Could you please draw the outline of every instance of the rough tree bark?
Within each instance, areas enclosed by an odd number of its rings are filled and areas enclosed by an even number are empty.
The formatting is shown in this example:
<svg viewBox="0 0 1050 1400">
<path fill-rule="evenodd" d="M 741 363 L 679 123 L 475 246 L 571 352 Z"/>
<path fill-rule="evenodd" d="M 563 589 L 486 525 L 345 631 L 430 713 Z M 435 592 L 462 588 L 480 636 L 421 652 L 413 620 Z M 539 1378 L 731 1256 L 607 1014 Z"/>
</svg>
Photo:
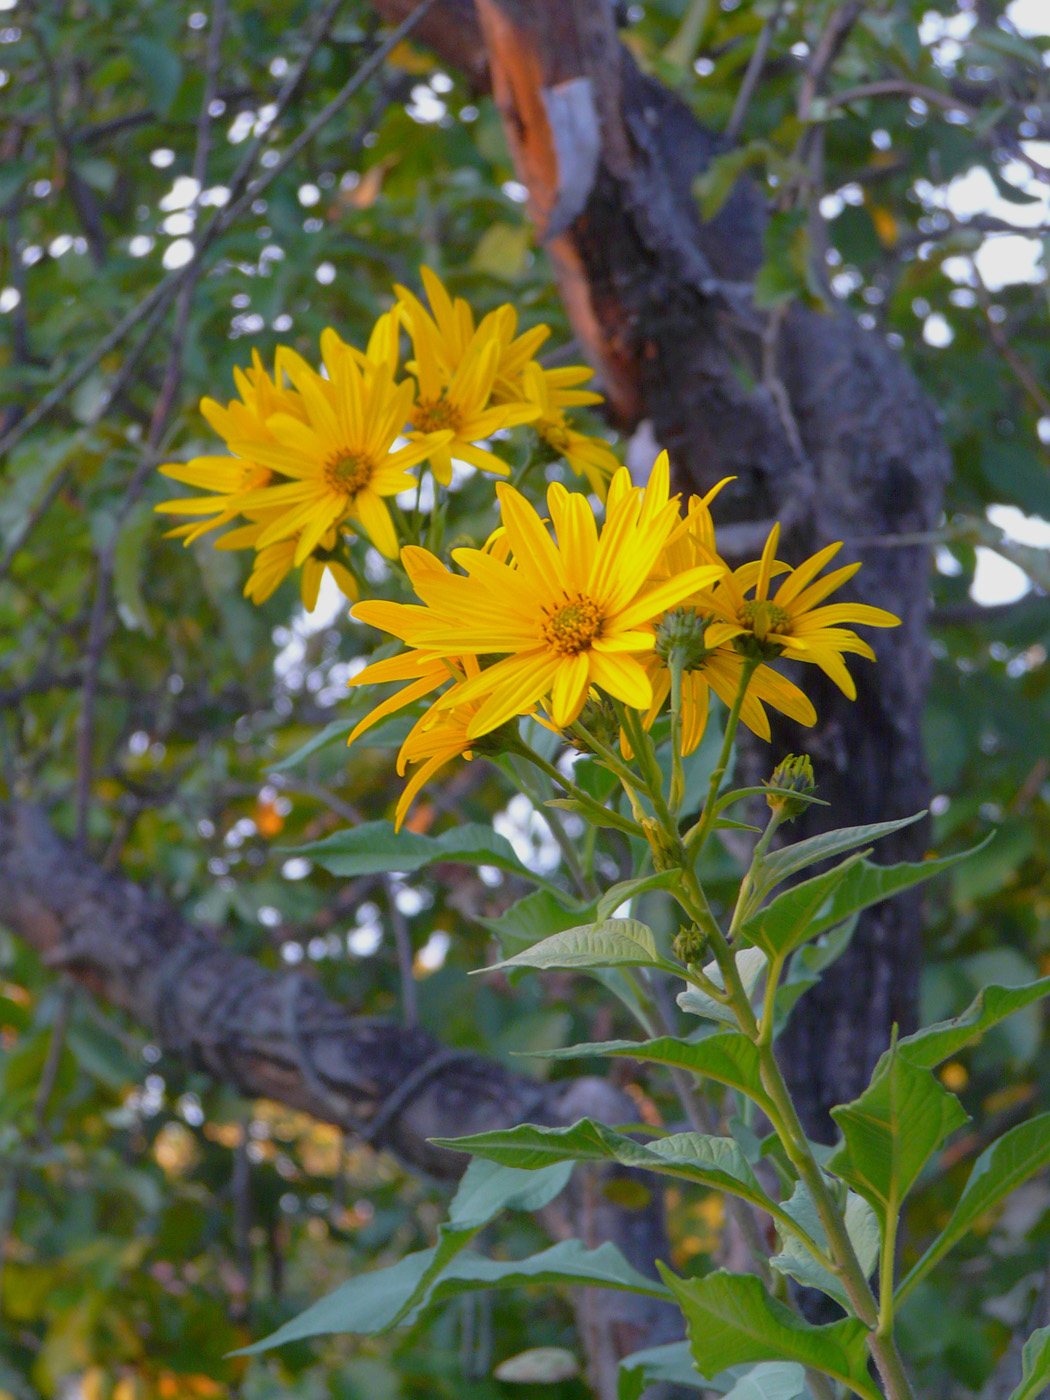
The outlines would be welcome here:
<svg viewBox="0 0 1050 1400">
<path fill-rule="evenodd" d="M 407 1165 L 447 1180 L 459 1177 L 467 1159 L 429 1143 L 430 1138 L 463 1135 L 529 1121 L 557 1126 L 586 1117 L 611 1123 L 633 1121 L 638 1111 L 632 1100 L 601 1078 L 589 1077 L 539 1084 L 476 1055 L 444 1049 L 427 1032 L 377 1018 L 354 1016 L 327 997 L 315 979 L 295 973 L 275 973 L 234 952 L 138 885 L 102 869 L 60 840 L 38 808 L 0 805 L 0 921 L 35 948 L 49 965 L 65 972 L 148 1027 L 162 1046 L 253 1098 L 269 1098 L 332 1123 L 375 1146 L 391 1148 Z M 615 1397 L 618 1359 L 646 1346 L 680 1336 L 680 1318 L 671 1306 L 621 1293 L 579 1289 L 576 1298 L 577 1321 L 595 1391 L 604 1400 Z M 639 1209 L 621 1208 L 598 1185 L 580 1174 L 542 1216 L 555 1237 L 579 1236 L 592 1245 L 611 1239 L 637 1268 L 654 1276 L 654 1260 L 668 1255 L 659 1194 Z"/>
<path fill-rule="evenodd" d="M 926 547 L 888 545 L 885 538 L 927 532 L 937 524 L 949 461 L 934 413 L 906 366 L 879 334 L 865 331 L 845 311 L 820 313 L 797 305 L 773 317 L 753 308 L 749 289 L 761 261 L 766 210 L 754 187 L 742 181 L 714 220 L 702 223 L 690 187 L 724 145 L 665 87 L 641 72 L 619 41 L 609 0 L 476 0 L 477 26 L 469 24 L 465 0 L 447 0 L 432 11 L 426 42 L 480 87 L 487 72 L 538 235 L 550 256 L 572 323 L 598 372 L 613 421 L 626 432 L 648 418 L 657 442 L 668 449 L 680 488 L 704 490 L 726 475 L 737 478 L 718 498 L 726 553 L 753 558 L 774 518 L 784 523 L 782 556 L 797 561 L 833 540 L 846 540 L 841 562 L 863 560 L 855 595 L 896 612 L 903 626 L 873 639 L 880 664 L 857 663 L 858 700 L 852 704 L 808 668 L 806 681 L 821 718 L 814 731 L 778 724 L 772 749 L 748 750 L 743 761 L 757 774 L 788 749 L 810 751 L 827 808 L 811 808 L 794 834 L 906 815 L 926 805 L 927 791 L 920 727 L 928 674 Z M 830 1141 L 829 1107 L 860 1092 L 895 1022 L 906 1028 L 914 1022 L 921 920 L 919 901 L 905 897 L 880 906 L 862 919 L 849 952 L 799 1005 L 782 1044 L 786 1069 L 809 1132 Z M 877 859 L 918 858 L 928 836 L 922 823 L 881 845 Z M 829 60 L 860 7 L 843 5 L 840 24 L 829 22 Z M 413 8 L 411 0 L 371 0 L 384 18 L 398 19 Z"/>
</svg>

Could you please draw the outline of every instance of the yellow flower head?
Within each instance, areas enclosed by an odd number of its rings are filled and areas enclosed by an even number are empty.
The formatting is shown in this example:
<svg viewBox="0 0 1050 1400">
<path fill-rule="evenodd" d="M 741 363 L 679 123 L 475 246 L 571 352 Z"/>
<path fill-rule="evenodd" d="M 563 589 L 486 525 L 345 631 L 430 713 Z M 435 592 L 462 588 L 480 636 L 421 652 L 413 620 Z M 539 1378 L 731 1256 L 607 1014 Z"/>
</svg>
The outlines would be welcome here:
<svg viewBox="0 0 1050 1400">
<path fill-rule="evenodd" d="M 723 567 L 709 564 L 654 585 L 647 581 L 666 539 L 678 520 L 677 501 L 669 499 L 666 461 L 657 464 L 645 492 L 631 486 L 627 472 L 600 534 L 587 499 L 553 483 L 546 498 L 558 543 L 554 542 L 536 511 L 520 493 L 500 482 L 497 487 L 512 562 L 505 562 L 482 550 L 459 549 L 452 556 L 466 576 L 434 568 L 414 580 L 424 607 L 372 601 L 357 605 L 354 616 L 393 633 L 415 647 L 446 656 L 501 655 L 503 659 L 456 686 L 437 702 L 438 708 L 482 700 L 467 729 L 473 740 L 544 701 L 559 730 L 575 721 L 592 685 L 638 709 L 647 710 L 652 702 L 652 686 L 638 657 L 653 649 L 652 621 L 688 595 L 717 581 Z"/>
<path fill-rule="evenodd" d="M 525 395 L 540 409 L 540 416 L 533 425 L 538 435 L 565 458 L 577 476 L 584 476 L 599 499 L 605 500 L 610 477 L 620 468 L 620 463 L 607 444 L 600 439 L 585 435 L 572 428 L 557 402 L 558 394 L 553 385 L 557 375 L 577 375 L 579 371 L 548 371 L 533 363 L 525 366 L 523 377 Z M 573 397 L 584 402 L 601 400 L 601 396 L 578 391 Z M 562 397 L 571 396 L 568 391 L 563 391 Z"/>
<path fill-rule="evenodd" d="M 286 352 L 285 370 L 302 399 L 306 421 L 280 411 L 266 422 L 274 441 L 263 443 L 233 438 L 229 445 L 234 452 L 253 456 L 286 480 L 247 495 L 241 508 L 282 508 L 258 539 L 258 549 L 298 534 L 293 564 L 300 566 L 334 525 L 351 520 L 387 558 L 397 556 L 398 543 L 385 498 L 416 485 L 406 470 L 452 439 L 450 431 L 428 434 L 397 450 L 390 450 L 406 422 L 414 395 L 411 381 L 395 385 L 393 365 L 383 358 L 366 370 L 331 336 L 325 341 L 327 380 L 294 353 Z"/>
<path fill-rule="evenodd" d="M 395 812 L 395 829 L 400 829 L 410 806 L 419 790 L 441 768 L 456 758 L 472 759 L 475 740 L 468 733 L 481 702 L 475 700 L 444 709 L 433 706 L 416 723 L 402 745 L 397 762 L 397 774 L 404 775 L 409 763 L 420 765 L 410 778 L 399 798 Z M 464 657 L 461 676 L 467 681 L 480 673 L 475 657 Z"/>
<path fill-rule="evenodd" d="M 849 698 L 856 699 L 856 687 L 841 657 L 845 653 L 854 653 L 875 659 L 871 646 L 842 624 L 855 623 L 880 627 L 898 626 L 900 619 L 886 610 L 855 602 L 818 606 L 857 572 L 860 563 L 845 566 L 818 580 L 817 575 L 842 547 L 841 543 L 830 544 L 793 570 L 775 558 L 780 525 L 773 526 L 760 559 L 723 576 L 716 588 L 696 599 L 697 607 L 714 618 L 718 640 L 734 639 L 737 649 L 768 657 L 781 655 L 818 665 Z M 787 574 L 772 597 L 769 590 L 773 577 Z"/>
</svg>

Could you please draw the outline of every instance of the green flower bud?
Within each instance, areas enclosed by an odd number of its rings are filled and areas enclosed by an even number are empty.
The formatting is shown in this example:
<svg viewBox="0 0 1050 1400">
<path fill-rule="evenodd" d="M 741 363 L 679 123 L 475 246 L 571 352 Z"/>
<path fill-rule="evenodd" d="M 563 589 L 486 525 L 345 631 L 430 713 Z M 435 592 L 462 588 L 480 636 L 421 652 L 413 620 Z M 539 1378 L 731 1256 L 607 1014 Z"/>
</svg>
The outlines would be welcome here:
<svg viewBox="0 0 1050 1400">
<path fill-rule="evenodd" d="M 670 664 L 673 657 L 680 659 L 683 671 L 690 671 L 698 668 L 710 653 L 704 642 L 708 620 L 691 608 L 679 607 L 665 614 L 656 630 L 655 650 L 662 659 Z"/>
<path fill-rule="evenodd" d="M 610 749 L 617 750 L 620 740 L 620 721 L 613 706 L 607 698 L 592 692 L 586 700 L 579 716 L 579 722 L 599 743 Z M 584 740 L 576 736 L 568 736 L 574 746 L 582 752 L 591 752 Z"/>
<path fill-rule="evenodd" d="M 672 951 L 675 957 L 684 964 L 699 966 L 707 952 L 707 936 L 695 922 L 689 927 L 681 927 L 672 944 Z"/>
<path fill-rule="evenodd" d="M 768 784 L 767 803 L 773 812 L 780 814 L 782 820 L 791 821 L 801 813 L 808 804 L 793 797 L 793 793 L 811 794 L 816 786 L 811 759 L 808 755 L 788 755 L 776 768 Z"/>
<path fill-rule="evenodd" d="M 668 845 L 665 834 L 659 823 L 650 818 L 643 817 L 641 822 L 651 849 L 654 869 L 658 872 L 680 868 L 680 853 Z"/>
</svg>

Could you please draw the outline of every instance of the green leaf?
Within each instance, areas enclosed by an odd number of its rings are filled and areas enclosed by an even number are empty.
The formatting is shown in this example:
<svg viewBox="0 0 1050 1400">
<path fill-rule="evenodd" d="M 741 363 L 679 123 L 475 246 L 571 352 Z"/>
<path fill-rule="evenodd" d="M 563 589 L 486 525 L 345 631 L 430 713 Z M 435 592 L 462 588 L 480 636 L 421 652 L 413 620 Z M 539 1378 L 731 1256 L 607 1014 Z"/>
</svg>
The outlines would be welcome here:
<svg viewBox="0 0 1050 1400">
<path fill-rule="evenodd" d="M 932 1153 L 969 1118 L 956 1097 L 946 1090 L 930 1071 L 910 1063 L 895 1046 L 881 1057 L 869 1085 L 856 1100 L 830 1111 L 844 1138 L 827 1161 L 827 1168 L 849 1184 L 874 1207 L 885 1230 L 888 1215 L 894 1215 Z"/>
<path fill-rule="evenodd" d="M 725 1400 L 801 1400 L 809 1395 L 803 1367 L 793 1362 L 776 1361 L 759 1364 L 751 1369 L 726 1393 Z"/>
<path fill-rule="evenodd" d="M 406 831 L 396 832 L 391 822 L 375 821 L 340 831 L 320 841 L 294 848 L 285 848 L 287 853 L 308 856 L 336 876 L 347 877 L 395 871 L 411 872 L 442 861 L 492 865 L 532 879 L 529 871 L 518 861 L 509 842 L 487 826 L 472 823 L 455 827 L 436 837 Z"/>
<path fill-rule="evenodd" d="M 130 630 L 140 630 L 148 636 L 153 634 L 148 612 L 142 592 L 142 571 L 145 546 L 155 529 L 156 517 L 150 505 L 141 503 L 132 508 L 122 526 L 114 554 L 113 587 L 121 621 Z"/>
<path fill-rule="evenodd" d="M 771 1205 L 737 1144 L 732 1139 L 689 1132 L 675 1134 L 644 1143 L 586 1118 L 568 1127 L 550 1128 L 527 1124 L 457 1139 L 433 1139 L 437 1144 L 505 1165 L 530 1170 L 555 1162 L 609 1161 L 687 1180 L 714 1190 L 727 1191 L 767 1210 Z"/>
<path fill-rule="evenodd" d="M 633 879 L 620 882 L 612 886 L 601 896 L 597 906 L 597 919 L 602 920 L 611 915 L 625 902 L 648 890 L 672 888 L 678 881 L 681 873 L 676 869 L 653 873 Z"/>
<path fill-rule="evenodd" d="M 781 1251 L 770 1259 L 771 1266 L 804 1286 L 818 1289 L 836 1300 L 848 1314 L 853 1312 L 852 1305 L 840 1279 L 828 1270 L 801 1244 L 796 1236 L 782 1228 L 778 1222 Z M 880 1245 L 880 1232 L 877 1217 L 869 1204 L 857 1192 L 849 1191 L 847 1195 L 844 1216 L 847 1231 L 865 1275 L 870 1276 L 877 1263 Z M 804 1183 L 799 1182 L 789 1200 L 782 1202 L 782 1209 L 825 1253 L 830 1254 L 827 1237 L 811 1194 Z"/>
<path fill-rule="evenodd" d="M 1022 1353 L 1022 1381 L 1007 1400 L 1039 1400 L 1046 1392 L 1046 1388 L 1050 1383 L 1050 1327 L 1044 1327 L 1033 1333 L 1025 1343 Z"/>
<path fill-rule="evenodd" d="M 595 905 L 567 907 L 563 900 L 547 890 L 540 889 L 524 897 L 496 918 L 476 917 L 476 921 L 498 937 L 503 954 L 512 954 L 532 945 L 552 934 L 580 924 L 581 920 L 594 920 Z"/>
<path fill-rule="evenodd" d="M 571 1175 L 571 1163 L 547 1165 L 538 1173 L 534 1170 L 525 1171 L 478 1158 L 471 1161 L 461 1181 L 449 1209 L 449 1224 L 459 1230 L 478 1230 L 506 1209 L 515 1209 L 531 1212 L 541 1209 L 558 1195 L 566 1186 Z"/>
<path fill-rule="evenodd" d="M 169 46 L 156 42 L 141 35 L 135 35 L 125 39 L 125 46 L 139 69 L 151 106 L 158 116 L 165 117 L 170 113 L 182 81 L 182 63 L 176 52 Z"/>
<path fill-rule="evenodd" d="M 411 1323 L 423 1307 L 468 1292 L 492 1288 L 506 1288 L 529 1284 L 565 1284 L 605 1288 L 664 1299 L 669 1295 L 659 1283 L 635 1271 L 609 1241 L 591 1251 L 576 1239 L 559 1243 L 538 1254 L 519 1261 L 497 1261 L 470 1254 L 459 1255 L 429 1286 L 403 1321 Z M 413 1294 L 434 1260 L 434 1248 L 410 1254 L 391 1267 L 352 1278 L 266 1338 L 236 1354 L 256 1354 L 302 1338 L 341 1332 L 374 1333 L 393 1325 L 407 1297 Z"/>
<path fill-rule="evenodd" d="M 1015 988 L 993 985 L 982 988 L 966 1010 L 957 1017 L 926 1027 L 899 1041 L 898 1049 L 911 1063 L 932 1069 L 962 1049 L 977 1042 L 985 1032 L 1015 1012 L 1050 994 L 1050 976 Z"/>
<path fill-rule="evenodd" d="M 831 870 L 785 890 L 742 925 L 742 934 L 772 957 L 783 956 L 847 918 L 894 895 L 931 879 L 969 856 L 980 847 L 937 860 L 881 866 L 855 856 Z"/>
<path fill-rule="evenodd" d="M 927 814 L 923 811 L 904 819 L 833 830 L 776 850 L 764 857 L 760 869 L 760 880 L 763 887 L 771 887 L 808 866 L 859 847 L 913 824 Z"/>
<path fill-rule="evenodd" d="M 681 1009 L 688 1013 L 736 1026 L 736 1016 L 732 1010 L 697 988 L 690 985 L 675 998 Z M 765 952 L 758 948 L 742 948 L 734 954 L 737 969 L 745 992 L 750 999 L 768 963 Z M 711 962 L 702 970 L 718 987 L 724 989 L 722 974 L 717 962 Z"/>
<path fill-rule="evenodd" d="M 576 926 L 556 933 L 506 959 L 477 971 L 484 972 L 507 967 L 530 967 L 538 969 L 583 969 L 616 966 L 637 966 L 674 968 L 658 955 L 652 930 L 635 919 L 607 919 L 601 922 Z"/>
<path fill-rule="evenodd" d="M 662 1037 L 640 1042 L 625 1040 L 581 1044 L 547 1052 L 546 1057 L 552 1059 L 567 1059 L 593 1057 L 631 1058 L 643 1063 L 653 1063 L 686 1070 L 744 1093 L 765 1110 L 771 1109 L 772 1105 L 762 1085 L 759 1067 L 759 1051 L 752 1041 L 740 1032 L 721 1032 L 693 1043 L 671 1037 Z"/>
<path fill-rule="evenodd" d="M 853 1318 L 818 1327 L 811 1326 L 772 1297 L 755 1275 L 734 1275 L 720 1269 L 701 1279 L 680 1279 L 661 1266 L 661 1273 L 683 1310 L 693 1357 L 701 1373 L 713 1375 L 729 1366 L 749 1362 L 790 1361 L 822 1372 L 846 1384 L 867 1400 L 878 1400 L 879 1393 L 868 1377 L 865 1327 Z"/>
<path fill-rule="evenodd" d="M 358 721 L 352 717 L 332 721 L 315 734 L 305 743 L 291 753 L 270 766 L 270 771 L 275 772 L 282 771 L 297 767 L 309 756 L 341 739 L 345 739 Z"/>
<path fill-rule="evenodd" d="M 1008 1131 L 980 1155 L 945 1227 L 902 1282 L 897 1291 L 898 1302 L 969 1232 L 980 1217 L 1050 1162 L 1050 1113 L 1045 1113 Z"/>
<path fill-rule="evenodd" d="M 709 1390 L 715 1388 L 696 1370 L 687 1342 L 681 1341 L 646 1349 L 632 1354 L 621 1361 L 619 1370 L 617 1400 L 639 1400 L 645 1390 L 652 1385 L 661 1382 L 697 1389 Z"/>
</svg>

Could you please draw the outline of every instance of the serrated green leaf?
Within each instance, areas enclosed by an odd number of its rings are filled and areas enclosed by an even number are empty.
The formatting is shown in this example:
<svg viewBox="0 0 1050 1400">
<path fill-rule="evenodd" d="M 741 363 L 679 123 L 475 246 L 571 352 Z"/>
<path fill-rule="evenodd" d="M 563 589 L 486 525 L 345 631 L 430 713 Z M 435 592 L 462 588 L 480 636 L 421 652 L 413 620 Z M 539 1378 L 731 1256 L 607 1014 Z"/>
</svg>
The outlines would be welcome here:
<svg viewBox="0 0 1050 1400">
<path fill-rule="evenodd" d="M 433 1139 L 438 1145 L 470 1153 L 500 1164 L 531 1170 L 557 1161 L 614 1161 L 624 1166 L 653 1171 L 733 1194 L 768 1210 L 772 1206 L 737 1144 L 732 1139 L 687 1132 L 643 1143 L 586 1118 L 568 1127 L 550 1128 L 528 1124 L 457 1139 Z"/>
<path fill-rule="evenodd" d="M 783 1230 L 778 1223 L 781 1251 L 770 1259 L 771 1266 L 804 1286 L 818 1289 L 836 1300 L 848 1314 L 853 1311 L 848 1295 L 839 1278 L 821 1265 L 811 1252 L 805 1249 L 793 1233 Z M 877 1263 L 880 1245 L 879 1223 L 872 1208 L 857 1192 L 849 1191 L 847 1195 L 844 1216 L 847 1231 L 865 1275 L 870 1276 Z M 799 1182 L 789 1200 L 782 1202 L 782 1210 L 817 1244 L 830 1256 L 827 1237 L 811 1194 L 804 1183 Z"/>
<path fill-rule="evenodd" d="M 943 1087 L 930 1071 L 912 1064 L 894 1047 L 882 1056 L 867 1088 L 854 1102 L 830 1110 L 844 1137 L 829 1158 L 826 1166 L 872 1204 L 885 1230 L 888 1215 L 894 1215 L 932 1153 L 969 1118 L 956 1097 Z"/>
<path fill-rule="evenodd" d="M 409 1324 L 425 1306 L 471 1291 L 535 1284 L 586 1285 L 665 1299 L 669 1293 L 660 1283 L 635 1271 L 609 1241 L 590 1251 L 578 1240 L 568 1240 L 520 1261 L 498 1261 L 463 1253 L 453 1260 L 402 1320 Z M 351 1279 L 267 1337 L 236 1354 L 254 1355 L 295 1340 L 339 1332 L 374 1333 L 393 1325 L 407 1297 L 414 1293 L 434 1260 L 434 1248 L 408 1255 L 390 1268 L 370 1272 Z"/>
<path fill-rule="evenodd" d="M 1033 1333 L 1025 1343 L 1022 1353 L 1022 1381 L 1007 1400 L 1040 1400 L 1050 1383 L 1050 1327 L 1044 1327 Z"/>
<path fill-rule="evenodd" d="M 896 1290 L 898 1302 L 971 1230 L 978 1219 L 1050 1162 L 1050 1113 L 1045 1113 L 1008 1131 L 980 1155 L 945 1227 Z"/>
<path fill-rule="evenodd" d="M 870 1380 L 867 1367 L 866 1328 L 854 1318 L 814 1328 L 772 1297 L 755 1275 L 734 1275 L 720 1269 L 700 1279 L 680 1279 L 661 1266 L 661 1273 L 683 1310 L 693 1357 L 702 1374 L 714 1375 L 727 1367 L 749 1362 L 790 1361 L 820 1371 L 846 1384 L 866 1400 L 879 1400 L 879 1393 Z"/>
<path fill-rule="evenodd" d="M 742 1092 L 767 1111 L 773 1107 L 762 1085 L 759 1064 L 759 1051 L 753 1042 L 740 1032 L 720 1032 L 695 1042 L 682 1041 L 672 1037 L 662 1037 L 644 1041 L 623 1040 L 580 1044 L 545 1053 L 545 1058 L 562 1059 L 597 1057 L 631 1058 L 643 1063 L 653 1063 L 686 1070 Z"/>
<path fill-rule="evenodd" d="M 285 848 L 288 854 L 308 856 L 334 875 L 348 878 L 361 875 L 399 871 L 409 872 L 443 861 L 492 865 L 532 879 L 529 871 L 518 861 L 509 842 L 487 826 L 472 823 L 456 827 L 435 837 L 403 830 L 396 833 L 391 822 L 376 821 L 341 830 L 320 841 L 294 848 Z"/>
<path fill-rule="evenodd" d="M 529 967 L 541 970 L 552 969 L 585 969 L 624 966 L 671 967 L 659 956 L 652 931 L 639 921 L 631 919 L 607 919 L 597 923 L 581 925 L 560 931 L 510 957 L 478 971 L 485 972 L 502 968 Z"/>
<path fill-rule="evenodd" d="M 847 918 L 888 898 L 927 881 L 973 854 L 978 848 L 937 860 L 881 866 L 855 856 L 829 871 L 787 889 L 742 924 L 742 935 L 772 956 L 783 956 Z"/>
<path fill-rule="evenodd" d="M 892 821 L 833 830 L 778 849 L 764 857 L 760 869 L 760 879 L 763 887 L 770 887 L 813 864 L 868 844 L 884 836 L 913 824 L 927 814 L 923 811 L 909 817 Z"/>
<path fill-rule="evenodd" d="M 1015 1012 L 1050 994 L 1050 976 L 1016 988 L 994 985 L 983 987 L 966 1010 L 957 1017 L 926 1027 L 899 1041 L 898 1049 L 912 1063 L 931 1069 L 964 1048 L 977 1042 L 985 1032 Z"/>
</svg>

